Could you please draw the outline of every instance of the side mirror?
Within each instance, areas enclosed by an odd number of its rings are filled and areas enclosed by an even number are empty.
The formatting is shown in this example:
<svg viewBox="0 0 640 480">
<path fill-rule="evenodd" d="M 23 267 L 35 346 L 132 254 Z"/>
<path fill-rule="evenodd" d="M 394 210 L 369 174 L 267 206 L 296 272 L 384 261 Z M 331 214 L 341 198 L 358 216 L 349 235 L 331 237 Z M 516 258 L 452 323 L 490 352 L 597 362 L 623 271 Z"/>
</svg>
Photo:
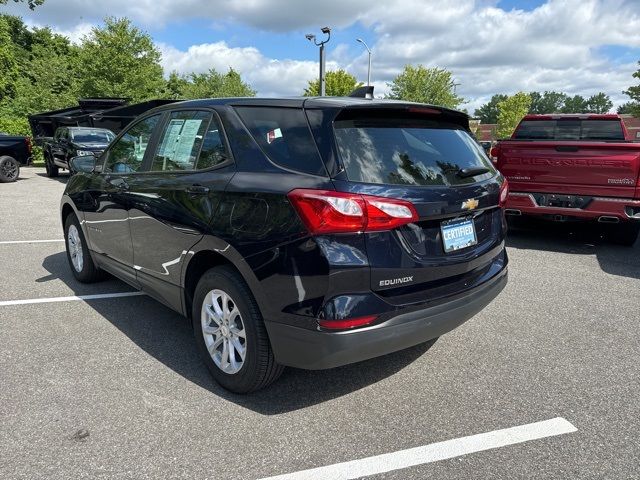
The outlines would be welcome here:
<svg viewBox="0 0 640 480">
<path fill-rule="evenodd" d="M 85 173 L 90 173 L 96 171 L 96 157 L 93 155 L 84 155 L 71 158 L 69 162 L 70 169 L 72 173 L 80 172 Z"/>
</svg>

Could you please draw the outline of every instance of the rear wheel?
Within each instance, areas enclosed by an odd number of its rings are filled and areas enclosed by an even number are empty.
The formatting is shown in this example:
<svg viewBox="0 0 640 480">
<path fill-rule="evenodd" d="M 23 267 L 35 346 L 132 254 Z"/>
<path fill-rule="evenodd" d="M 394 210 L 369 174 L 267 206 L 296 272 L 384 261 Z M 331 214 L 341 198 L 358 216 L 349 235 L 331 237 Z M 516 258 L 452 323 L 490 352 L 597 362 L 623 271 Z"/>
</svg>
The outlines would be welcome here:
<svg viewBox="0 0 640 480">
<path fill-rule="evenodd" d="M 82 283 L 91 283 L 102 279 L 104 275 L 102 270 L 96 267 L 92 259 L 83 233 L 75 214 L 70 214 L 66 217 L 64 230 L 67 256 L 70 267 L 75 278 Z"/>
<path fill-rule="evenodd" d="M 51 157 L 47 155 L 45 159 L 45 167 L 47 176 L 53 178 L 53 177 L 57 177 L 59 174 L 59 167 L 53 163 Z"/>
<path fill-rule="evenodd" d="M 610 226 L 608 234 L 609 240 L 620 245 L 629 246 L 633 246 L 638 238 L 640 231 L 640 222 L 624 222 Z"/>
<path fill-rule="evenodd" d="M 197 346 L 205 363 L 215 380 L 226 389 L 236 393 L 247 393 L 266 387 L 280 376 L 284 367 L 276 363 L 273 354 L 262 316 L 253 296 L 243 279 L 233 268 L 222 266 L 209 269 L 199 281 L 195 291 L 192 312 L 193 327 Z"/>
<path fill-rule="evenodd" d="M 13 157 L 7 156 L 2 156 L 0 159 L 0 182 L 5 183 L 14 182 L 18 179 L 20 170 L 20 166 L 18 162 Z"/>
</svg>

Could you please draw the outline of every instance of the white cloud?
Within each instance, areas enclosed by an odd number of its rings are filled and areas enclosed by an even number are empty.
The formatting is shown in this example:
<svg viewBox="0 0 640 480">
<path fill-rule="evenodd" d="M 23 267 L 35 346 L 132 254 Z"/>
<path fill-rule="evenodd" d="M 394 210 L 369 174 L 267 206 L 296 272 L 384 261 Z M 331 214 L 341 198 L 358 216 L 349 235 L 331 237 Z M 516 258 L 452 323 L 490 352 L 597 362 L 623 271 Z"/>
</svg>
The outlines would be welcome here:
<svg viewBox="0 0 640 480">
<path fill-rule="evenodd" d="M 389 0 L 383 3 L 367 0 L 307 2 L 284 0 L 185 0 L 178 2 L 171 0 L 115 0 L 97 3 L 83 0 L 51 0 L 34 13 L 26 12 L 28 18 L 41 24 L 51 23 L 74 39 L 105 15 L 128 16 L 143 28 L 156 27 L 195 17 L 209 19 L 217 24 L 239 24 L 267 31 L 296 31 L 327 24 L 338 30 L 357 24 L 371 31 L 373 58 L 372 77 L 378 95 L 386 90 L 386 84 L 408 63 L 448 68 L 460 84 L 459 93 L 471 101 L 466 107 L 471 111 L 495 93 L 538 90 L 560 90 L 572 94 L 588 95 L 604 90 L 618 104 L 627 100 L 621 92 L 634 82 L 631 75 L 638 67 L 627 60 L 622 65 L 598 53 L 601 46 L 617 45 L 629 48 L 640 48 L 640 2 L 636 0 L 551 0 L 533 11 L 500 9 L 498 0 Z M 232 66 L 263 95 L 295 95 L 300 93 L 309 79 L 317 76 L 317 63 L 313 60 L 280 59 L 268 58 L 256 47 L 230 47 L 225 41 L 192 46 L 186 50 L 179 50 L 169 45 L 161 45 L 163 64 L 168 71 L 175 69 L 181 72 L 204 71 L 213 67 L 223 72 Z M 366 79 L 367 57 L 363 49 L 345 45 L 329 44 L 330 68 L 344 67 L 361 79 Z M 15 11 L 21 6 L 8 4 L 5 9 Z M 79 16 L 84 20 L 77 26 Z M 23 4 L 20 13 L 26 14 Z"/>
<path fill-rule="evenodd" d="M 238 48 L 229 47 L 225 42 L 217 42 L 191 46 L 188 50 L 182 51 L 168 45 L 163 44 L 159 45 L 162 55 L 162 65 L 167 74 L 173 71 L 184 73 L 194 72 L 201 73 L 213 68 L 220 72 L 226 72 L 230 67 L 241 73 L 243 80 L 247 81 L 262 96 L 296 96 L 301 95 L 309 80 L 318 76 L 318 64 L 313 61 L 305 61 L 286 59 L 281 60 L 268 58 L 263 55 L 254 47 Z M 339 69 L 337 62 L 327 61 L 327 69 Z"/>
</svg>

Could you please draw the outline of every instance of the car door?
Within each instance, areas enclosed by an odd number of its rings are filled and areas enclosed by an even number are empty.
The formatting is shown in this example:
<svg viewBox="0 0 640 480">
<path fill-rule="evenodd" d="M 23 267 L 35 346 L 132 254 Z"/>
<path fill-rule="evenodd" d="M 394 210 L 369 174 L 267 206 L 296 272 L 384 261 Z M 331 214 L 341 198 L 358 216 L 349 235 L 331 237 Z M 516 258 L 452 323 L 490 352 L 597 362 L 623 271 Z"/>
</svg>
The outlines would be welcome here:
<svg viewBox="0 0 640 480">
<path fill-rule="evenodd" d="M 146 161 L 145 173 L 133 179 L 129 183 L 131 229 L 135 270 L 142 289 L 177 310 L 181 310 L 181 275 L 182 267 L 192 248 L 202 237 L 221 200 L 222 195 L 235 170 L 219 118 L 212 110 L 176 110 L 169 114 L 160 130 L 154 152 Z"/>
<path fill-rule="evenodd" d="M 140 173 L 149 146 L 153 140 L 155 128 L 159 123 L 163 114 L 154 114 L 136 122 L 115 140 L 101 158 L 103 162 L 100 174 L 94 176 L 94 184 L 88 190 L 93 208 L 85 212 L 85 224 L 88 233 L 90 248 L 97 254 L 95 257 L 100 266 L 131 284 L 137 285 L 136 275 L 133 269 L 133 251 L 129 215 L 131 204 L 129 185 Z"/>
<path fill-rule="evenodd" d="M 53 158 L 54 162 L 60 166 L 66 166 L 65 159 L 66 154 L 65 152 L 65 148 L 68 129 L 64 127 L 59 127 L 55 132 L 53 141 L 51 145 L 51 154 Z"/>
</svg>

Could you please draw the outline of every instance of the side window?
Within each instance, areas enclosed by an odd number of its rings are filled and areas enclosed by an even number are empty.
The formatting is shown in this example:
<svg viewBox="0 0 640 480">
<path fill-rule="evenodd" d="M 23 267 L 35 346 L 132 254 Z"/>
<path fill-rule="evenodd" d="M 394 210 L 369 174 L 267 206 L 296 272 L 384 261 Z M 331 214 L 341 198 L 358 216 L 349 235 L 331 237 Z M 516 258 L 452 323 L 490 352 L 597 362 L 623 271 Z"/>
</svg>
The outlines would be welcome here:
<svg viewBox="0 0 640 480">
<path fill-rule="evenodd" d="M 129 173 L 138 171 L 142 164 L 143 158 L 154 129 L 159 120 L 161 115 L 157 114 L 147 118 L 135 124 L 118 140 L 113 145 L 108 153 L 103 172 L 120 173 Z"/>
<path fill-rule="evenodd" d="M 178 171 L 199 170 L 209 168 L 224 162 L 228 157 L 218 122 L 213 118 L 211 113 L 202 111 L 178 111 L 172 113 L 168 123 L 165 128 L 159 143 L 158 149 L 153 159 L 151 171 Z"/>
<path fill-rule="evenodd" d="M 302 109 L 294 108 L 247 107 L 236 107 L 236 111 L 256 141 L 272 162 L 289 169 L 310 174 L 326 176 L 327 171 L 319 155 L 305 115 Z"/>
</svg>

